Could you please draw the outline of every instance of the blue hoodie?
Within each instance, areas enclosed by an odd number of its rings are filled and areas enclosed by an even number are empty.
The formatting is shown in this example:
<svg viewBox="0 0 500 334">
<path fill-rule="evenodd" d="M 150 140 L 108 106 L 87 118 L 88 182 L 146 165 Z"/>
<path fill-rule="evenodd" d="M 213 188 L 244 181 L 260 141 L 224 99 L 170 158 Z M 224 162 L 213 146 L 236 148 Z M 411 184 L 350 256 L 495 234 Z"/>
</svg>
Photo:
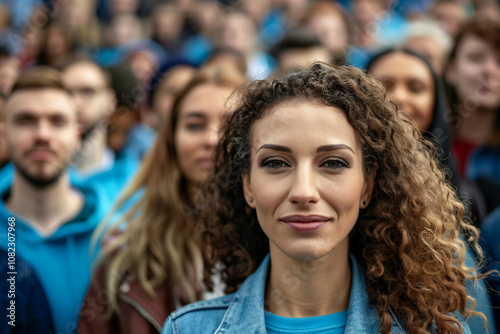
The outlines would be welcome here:
<svg viewBox="0 0 500 334">
<path fill-rule="evenodd" d="M 79 190 L 85 198 L 85 203 L 80 213 L 68 222 L 62 225 L 50 235 L 42 236 L 28 224 L 23 218 L 12 213 L 5 205 L 5 200 L 10 192 L 10 185 L 0 184 L 0 243 L 2 250 L 7 248 L 8 217 L 15 217 L 15 239 L 16 253 L 32 266 L 40 280 L 47 296 L 52 313 L 56 333 L 72 333 L 76 332 L 79 313 L 90 280 L 91 266 L 97 252 L 91 254 L 89 250 L 90 239 L 94 230 L 110 208 L 111 204 L 105 192 L 98 184 L 78 183 L 71 181 L 72 186 Z"/>
</svg>

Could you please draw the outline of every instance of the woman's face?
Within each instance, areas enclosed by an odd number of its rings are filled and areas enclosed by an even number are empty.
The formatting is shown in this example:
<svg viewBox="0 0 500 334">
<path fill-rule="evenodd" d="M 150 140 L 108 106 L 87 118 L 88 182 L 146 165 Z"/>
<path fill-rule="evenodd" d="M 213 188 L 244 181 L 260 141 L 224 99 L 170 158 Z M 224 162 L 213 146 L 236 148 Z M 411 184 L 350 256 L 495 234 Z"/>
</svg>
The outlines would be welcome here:
<svg viewBox="0 0 500 334">
<path fill-rule="evenodd" d="M 213 167 L 212 155 L 219 139 L 219 131 L 225 112 L 225 102 L 231 93 L 233 89 L 212 84 L 202 84 L 192 89 L 185 97 L 180 105 L 178 118 L 175 129 L 175 148 L 179 166 L 182 173 L 190 186 L 195 186 L 203 183 Z"/>
<path fill-rule="evenodd" d="M 397 103 L 401 111 L 405 113 L 415 121 L 420 130 L 424 131 L 429 129 L 432 122 L 435 103 L 435 84 L 431 72 L 423 61 L 416 57 L 402 52 L 394 52 L 383 56 L 377 60 L 371 67 L 370 74 L 374 77 L 382 81 L 387 89 L 390 98 Z"/>
<path fill-rule="evenodd" d="M 472 107 L 485 110 L 495 110 L 500 107 L 500 50 L 494 50 L 494 48 L 481 39 L 473 35 L 466 35 L 463 39 L 458 47 L 454 61 L 449 67 L 446 74 L 447 81 L 456 88 L 456 93 L 460 102 Z"/>
<path fill-rule="evenodd" d="M 251 165 L 249 175 L 243 175 L 244 194 L 248 205 L 255 209 L 261 227 L 270 240 L 271 253 L 279 252 L 297 260 L 306 260 L 317 259 L 334 251 L 345 252 L 348 248 L 348 235 L 357 220 L 360 208 L 367 206 L 373 186 L 373 177 L 364 173 L 361 142 L 342 112 L 337 108 L 315 104 L 308 102 L 292 101 L 278 105 L 265 117 L 255 122 L 252 128 L 251 151 Z"/>
</svg>

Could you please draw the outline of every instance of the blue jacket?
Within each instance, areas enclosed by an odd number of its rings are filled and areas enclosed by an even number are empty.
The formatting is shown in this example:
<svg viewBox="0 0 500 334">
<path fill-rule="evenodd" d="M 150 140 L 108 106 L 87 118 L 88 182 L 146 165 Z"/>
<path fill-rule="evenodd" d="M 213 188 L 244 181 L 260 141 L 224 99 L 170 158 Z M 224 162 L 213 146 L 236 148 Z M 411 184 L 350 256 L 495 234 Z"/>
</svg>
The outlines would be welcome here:
<svg viewBox="0 0 500 334">
<path fill-rule="evenodd" d="M 39 280 L 32 268 L 17 255 L 13 264 L 8 262 L 8 253 L 0 248 L 0 287 L 2 294 L 0 297 L 0 309 L 5 313 L 5 317 L 0 325 L 0 333 L 5 334 L 50 334 L 54 333 L 52 319 L 50 310 L 46 296 Z M 12 276 L 11 272 L 17 273 Z"/>
<path fill-rule="evenodd" d="M 162 330 L 162 334 L 203 333 L 232 333 L 236 334 L 249 333 L 266 333 L 264 306 L 265 285 L 270 261 L 269 254 L 262 262 L 257 271 L 247 278 L 237 292 L 217 299 L 203 301 L 188 305 L 172 313 L 168 318 Z M 376 306 L 370 304 L 363 270 L 357 263 L 355 257 L 351 255 L 352 281 L 345 334 L 378 334 L 380 330 L 380 320 L 377 315 Z M 406 333 L 401 322 L 393 316 L 392 334 Z M 468 326 L 462 322 L 465 334 L 471 333 Z"/>
<path fill-rule="evenodd" d="M 41 235 L 34 229 L 21 217 L 12 213 L 4 204 L 10 190 L 10 185 L 4 185 L 0 189 L 0 248 L 7 250 L 8 217 L 15 217 L 15 241 L 16 255 L 20 256 L 34 269 L 44 288 L 52 313 L 56 333 L 72 333 L 76 331 L 78 318 L 81 306 L 90 281 L 91 264 L 95 258 L 89 251 L 89 246 L 92 233 L 109 209 L 111 204 L 104 190 L 97 184 L 80 184 L 72 181 L 72 186 L 76 187 L 83 195 L 85 199 L 85 203 L 81 212 L 70 221 L 62 225 L 52 235 Z"/>
</svg>

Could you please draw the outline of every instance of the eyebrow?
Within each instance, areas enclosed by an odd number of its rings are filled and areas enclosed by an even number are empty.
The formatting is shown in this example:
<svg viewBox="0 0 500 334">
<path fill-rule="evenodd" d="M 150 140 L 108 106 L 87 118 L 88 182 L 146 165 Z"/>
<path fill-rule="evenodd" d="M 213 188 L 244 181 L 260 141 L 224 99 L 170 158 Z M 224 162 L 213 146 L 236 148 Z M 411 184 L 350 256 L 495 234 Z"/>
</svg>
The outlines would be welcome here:
<svg viewBox="0 0 500 334">
<path fill-rule="evenodd" d="M 326 145 L 318 147 L 316 151 L 318 153 L 330 151 L 346 149 L 346 150 L 350 150 L 353 154 L 355 154 L 354 150 L 350 147 L 348 145 L 342 144 L 335 144 L 333 145 Z"/>
<path fill-rule="evenodd" d="M 332 145 L 324 145 L 317 148 L 316 152 L 318 153 L 344 149 L 349 150 L 354 154 L 355 154 L 354 150 L 352 148 L 347 145 L 343 144 L 334 144 Z M 278 151 L 286 152 L 287 153 L 291 153 L 292 151 L 291 149 L 285 146 L 278 145 L 272 144 L 264 144 L 258 148 L 256 152 L 256 154 L 259 150 L 264 149 L 270 149 Z"/>
<path fill-rule="evenodd" d="M 207 116 L 202 112 L 189 112 L 183 116 L 184 120 L 185 118 L 194 117 L 204 118 Z"/>
<path fill-rule="evenodd" d="M 258 148 L 256 152 L 256 154 L 259 150 L 264 149 L 270 149 L 274 150 L 279 151 L 290 153 L 292 152 L 291 149 L 285 146 L 278 145 L 272 144 L 264 144 Z"/>
</svg>

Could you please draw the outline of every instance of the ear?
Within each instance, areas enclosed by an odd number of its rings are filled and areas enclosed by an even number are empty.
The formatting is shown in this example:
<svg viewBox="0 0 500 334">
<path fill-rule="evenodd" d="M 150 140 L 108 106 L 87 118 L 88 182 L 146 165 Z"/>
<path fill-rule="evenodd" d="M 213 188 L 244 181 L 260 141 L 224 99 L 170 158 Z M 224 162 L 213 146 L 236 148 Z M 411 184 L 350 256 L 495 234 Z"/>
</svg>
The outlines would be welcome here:
<svg viewBox="0 0 500 334">
<path fill-rule="evenodd" d="M 250 208 L 255 209 L 256 207 L 255 203 L 255 199 L 253 195 L 252 186 L 251 188 L 250 178 L 249 174 L 242 174 L 243 188 L 243 192 L 245 200 L 247 204 Z"/>
<path fill-rule="evenodd" d="M 369 174 L 365 174 L 365 180 L 363 188 L 361 193 L 360 200 L 360 208 L 362 209 L 366 208 L 369 204 L 371 200 L 374 187 L 375 183 L 375 180 L 378 168 L 378 165 L 375 163 L 371 170 Z"/>
</svg>

